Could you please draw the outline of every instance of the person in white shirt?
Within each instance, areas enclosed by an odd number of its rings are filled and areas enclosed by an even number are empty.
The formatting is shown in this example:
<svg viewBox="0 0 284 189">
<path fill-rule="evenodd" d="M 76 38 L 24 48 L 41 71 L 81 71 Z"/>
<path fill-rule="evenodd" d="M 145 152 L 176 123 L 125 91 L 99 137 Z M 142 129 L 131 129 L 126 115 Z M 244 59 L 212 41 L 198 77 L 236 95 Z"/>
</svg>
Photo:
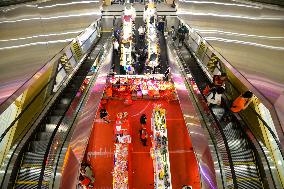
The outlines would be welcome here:
<svg viewBox="0 0 284 189">
<path fill-rule="evenodd" d="M 226 90 L 222 87 L 217 87 L 217 88 L 211 91 L 210 92 L 206 99 L 207 99 L 207 103 L 210 108 L 211 105 L 211 107 L 215 105 L 221 105 L 222 99 L 222 95 L 225 91 Z"/>
<path fill-rule="evenodd" d="M 141 40 L 145 39 L 144 38 L 145 33 L 145 29 L 142 25 L 138 28 L 139 38 Z"/>
<path fill-rule="evenodd" d="M 119 44 L 117 40 L 115 40 L 113 44 L 113 46 L 115 54 L 117 54 L 118 56 Z"/>
</svg>

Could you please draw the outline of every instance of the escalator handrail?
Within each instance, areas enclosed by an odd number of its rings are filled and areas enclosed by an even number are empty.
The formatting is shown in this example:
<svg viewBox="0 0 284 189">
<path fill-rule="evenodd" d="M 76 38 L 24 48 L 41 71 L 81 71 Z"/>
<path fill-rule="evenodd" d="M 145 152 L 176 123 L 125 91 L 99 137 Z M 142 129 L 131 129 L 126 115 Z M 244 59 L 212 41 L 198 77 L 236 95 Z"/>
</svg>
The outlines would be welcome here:
<svg viewBox="0 0 284 189">
<path fill-rule="evenodd" d="M 250 134 L 254 137 L 261 148 L 261 150 L 264 156 L 267 163 L 269 164 L 268 158 L 264 152 L 264 150 L 262 146 L 260 145 L 258 140 L 257 139 L 257 138 L 253 132 L 249 127 L 247 124 L 243 125 L 245 124 L 240 124 L 241 128 L 242 126 L 241 132 L 246 135 L 245 136 L 249 141 L 249 139 L 246 132 L 244 130 L 246 129 L 249 133 Z M 272 171 L 270 166 L 268 166 L 270 174 L 272 175 Z M 272 176 L 273 185 L 276 186 L 275 180 Z M 192 51 L 189 49 L 191 48 L 187 46 L 187 45 L 186 43 L 185 45 L 188 51 Z M 244 122 L 245 123 L 247 122 L 243 120 L 244 119 L 238 112 L 239 117 L 241 117 Z M 209 79 L 207 74 L 204 73 L 205 76 Z M 229 109 L 229 108 L 226 103 L 226 105 L 227 107 L 225 108 Z M 206 98 L 203 94 L 201 95 L 205 98 Z M 228 99 L 227 95 L 226 98 Z M 280 152 L 282 153 L 281 149 Z M 235 119 L 237 119 L 236 116 Z M 212 111 L 213 114 L 214 116 L 214 114 Z M 211 111 L 213 110 L 209 110 Z M 277 143 L 277 140 L 276 141 Z"/>
<path fill-rule="evenodd" d="M 272 135 L 273 137 L 281 147 L 278 148 L 281 149 L 283 149 L 282 148 L 281 144 L 278 140 L 275 134 L 271 129 L 264 119 L 253 109 L 250 106 L 249 109 L 250 107 L 253 111 L 253 112 L 261 121 L 269 131 Z M 237 70 L 233 65 L 229 63 L 229 62 L 222 54 L 218 53 L 218 55 L 222 56 L 223 59 L 226 60 L 227 63 L 237 71 L 237 73 L 241 75 L 244 80 L 245 78 L 246 82 L 250 83 L 250 85 L 254 87 L 252 88 L 257 91 L 271 104 L 272 104 L 269 99 L 264 96 L 261 91 L 260 91 L 252 85 L 250 81 L 248 81 L 244 75 L 238 71 Z M 205 40 L 208 45 L 213 49 L 214 49 L 214 51 L 218 52 L 209 42 Z M 194 30 L 194 29 L 187 24 L 180 18 L 179 18 L 183 23 L 185 25 L 191 29 Z M 241 92 L 229 81 L 232 86 L 241 94 Z M 203 39 L 203 38 L 198 32 L 194 31 L 199 37 Z M 217 68 L 220 72 L 223 70 L 220 70 L 217 66 Z M 282 153 L 281 151 L 283 159 L 284 159 L 283 152 Z M 198 45 L 195 41 L 194 39 L 192 40 Z"/>
<path fill-rule="evenodd" d="M 28 79 L 15 91 L 7 98 L 2 102 L 0 104 L 0 114 L 1 114 L 15 101 L 17 97 L 21 95 L 23 91 L 25 91 L 28 87 L 36 82 L 37 81 L 32 79 L 39 76 L 36 75 L 42 75 L 40 71 L 45 70 L 52 66 L 53 62 L 57 60 L 60 57 L 56 57 L 58 56 L 62 53 L 63 53 L 66 48 L 67 47 L 71 45 L 75 40 L 76 42 L 76 37 L 74 37 L 74 39 L 70 42 L 57 53 L 52 57 L 42 66 Z M 95 22 L 91 23 L 87 28 L 94 25 L 94 23 L 95 23 L 101 20 L 101 18 L 97 18 Z M 82 35 L 85 31 L 85 29 L 78 34 L 78 36 Z M 88 39 L 84 41 L 84 43 L 89 39 L 88 37 Z"/>
<path fill-rule="evenodd" d="M 267 123 L 262 117 L 259 113 L 258 113 L 250 106 L 249 105 L 250 110 L 254 111 L 253 112 L 259 119 L 268 130 L 272 136 L 276 143 L 278 147 L 280 152 L 281 152 L 282 159 L 284 160 L 284 155 L 283 148 L 280 142 L 275 134 Z M 228 81 L 233 88 L 239 93 L 241 94 L 241 92 L 229 81 Z M 185 45 L 188 50 L 190 48 L 186 42 Z M 247 122 L 245 120 L 244 122 L 246 123 L 247 127 L 249 127 Z M 230 99 L 225 93 L 225 95 L 228 100 Z M 218 67 L 216 68 L 220 71 L 221 71 Z M 213 78 L 207 78 L 211 80 Z M 208 77 L 208 76 L 206 73 L 205 75 Z M 240 113 L 236 113 L 239 115 L 240 115 Z M 240 117 L 243 119 L 243 118 L 241 115 Z"/>
<path fill-rule="evenodd" d="M 208 108 L 212 117 L 213 117 L 214 121 L 216 124 L 218 129 L 222 136 L 224 145 L 228 156 L 228 158 L 230 165 L 232 176 L 234 187 L 234 188 L 238 188 L 237 184 L 237 180 L 235 172 L 233 165 L 233 163 L 231 153 L 228 144 L 227 140 L 221 126 L 217 120 L 216 116 L 214 114 L 211 109 Z M 205 120 L 204 116 L 203 118 L 203 113 L 200 112 L 202 112 L 199 105 L 198 105 L 199 103 L 196 98 L 196 94 L 192 91 L 191 87 L 189 87 L 190 91 L 190 92 L 194 97 L 195 104 L 196 104 L 199 111 L 202 116 L 203 120 Z M 224 187 L 224 184 L 222 171 L 220 171 L 221 174 L 223 187 Z M 218 159 L 219 167 L 221 168 L 220 162 L 221 162 L 218 155 L 217 155 Z M 183 74 L 185 78 L 186 74 L 184 73 L 183 69 L 180 69 Z M 211 138 L 212 136 L 210 130 L 207 128 L 207 129 L 210 135 Z M 188 86 L 190 86 L 191 86 L 186 79 L 185 80 Z M 214 145 L 213 143 L 215 149 L 218 149 L 217 145 L 216 147 L 214 142 L 213 141 Z M 177 54 L 179 55 L 179 59 L 181 59 L 181 58 L 178 52 Z M 200 93 L 203 97 L 204 98 L 205 98 L 202 93 Z M 179 64 L 180 67 L 183 66 Z M 206 127 L 207 127 L 207 123 L 206 125 L 205 123 Z M 217 151 L 215 152 L 218 154 Z"/>
<path fill-rule="evenodd" d="M 236 72 L 242 76 L 242 79 L 246 80 L 246 82 L 248 82 L 254 90 L 261 94 L 263 98 L 264 98 L 271 104 L 273 104 L 260 90 L 255 87 L 254 86 L 250 81 L 246 79 L 246 78 L 243 74 L 239 72 L 237 68 L 230 63 L 227 59 L 212 46 L 209 41 L 203 40 L 205 41 L 206 41 L 206 42 L 210 48 L 211 48 L 216 52 L 217 52 L 219 56 L 221 56 L 225 61 L 226 59 L 226 63 L 230 65 L 230 67 L 232 67 Z M 194 30 L 193 28 L 184 22 L 182 18 L 178 16 L 179 20 L 186 26 L 193 30 Z M 203 38 L 199 32 L 194 31 L 196 35 L 197 34 L 202 40 Z"/>
<path fill-rule="evenodd" d="M 3 185 L 5 180 L 6 174 L 11 162 L 11 160 L 14 155 L 16 150 L 22 142 L 22 141 L 27 134 L 30 130 L 32 128 L 30 128 L 27 130 L 25 130 L 26 126 L 21 133 L 19 135 L 19 140 L 15 142 L 14 146 L 9 150 L 13 149 L 13 151 L 9 159 L 5 168 L 5 170 L 0 187 L 1 189 Z M 43 107 L 43 109 L 47 108 L 49 104 L 50 104 L 53 99 L 53 97 L 56 95 L 53 95 L 46 101 Z M 37 119 L 33 119 L 26 125 L 31 125 L 35 124 L 35 123 Z M 84 45 L 96 30 L 89 36 L 89 38 L 85 40 L 82 44 L 82 46 Z M 7 129 L 8 131 L 5 130 L 4 132 L 7 134 L 8 132 L 12 127 L 9 126 Z M 77 64 L 77 68 L 76 66 L 71 74 L 74 74 L 74 70 L 76 70 L 80 64 Z M 5 136 L 2 139 L 2 136 L 1 135 L 0 142 L 2 141 Z M 64 81 L 60 86 L 62 87 L 64 83 Z M 100 20 L 101 19 L 97 19 L 96 22 Z M 34 117 L 38 117 L 40 114 L 38 116 L 38 114 Z M 53 80 L 51 78 L 49 82 Z M 64 78 L 68 77 L 68 75 Z M 41 91 L 45 88 L 43 86 L 43 89 Z M 34 97 L 32 101 L 35 99 Z M 88 54 L 89 52 L 85 53 Z M 19 119 L 18 117 L 17 119 Z M 72 55 L 73 57 L 73 54 Z M 4 161 L 3 162 L 4 164 Z"/>
<path fill-rule="evenodd" d="M 30 106 L 36 99 L 40 94 L 53 80 L 54 79 L 55 79 L 57 75 L 54 75 L 53 77 L 49 79 L 49 80 L 42 88 L 32 99 L 19 114 L 14 120 L 5 130 L 1 135 L 0 138 L 0 144 L 6 135 L 14 125 L 20 118 Z M 87 39 L 82 43 L 81 47 L 84 46 L 84 45 L 97 30 L 94 30 L 91 35 L 90 35 L 88 39 Z M 70 58 L 68 58 L 68 61 L 75 57 L 73 53 L 72 54 Z M 70 73 L 70 75 L 66 75 L 64 79 L 63 80 L 65 79 L 73 73 Z M 64 47 L 59 53 L 61 53 L 61 51 L 65 49 Z M 82 32 L 78 35 L 78 36 L 82 34 Z M 62 67 L 59 71 L 64 68 Z M 43 67 L 47 65 L 49 62 L 45 65 Z M 71 44 L 73 42 L 72 40 Z M 39 72 L 41 70 L 40 68 Z M 36 75 L 38 73 L 37 71 Z M 96 20 L 97 21 L 100 19 Z M 56 54 L 55 56 L 57 56 Z M 78 64 L 77 65 L 78 67 Z"/>
<path fill-rule="evenodd" d="M 78 118 L 79 111 L 82 107 L 84 104 L 84 102 L 86 99 L 90 89 L 91 89 L 91 86 L 92 82 L 90 81 L 88 86 L 85 90 L 82 98 L 81 99 L 76 111 L 76 115 L 73 116 L 73 120 L 70 127 L 69 128 L 67 132 L 61 145 L 61 147 L 58 154 L 56 162 L 54 171 L 53 171 L 52 188 L 54 188 L 54 185 L 56 177 L 56 172 L 58 167 L 61 154 L 63 149 L 65 145 L 65 143 L 68 137 L 74 123 L 75 123 L 77 116 Z M 96 78 L 98 74 L 99 67 L 100 67 L 103 60 L 99 60 L 99 62 L 96 73 L 95 74 L 93 77 L 94 78 Z M 98 54 L 98 56 L 99 56 L 101 52 L 105 51 L 105 49 L 103 48 L 101 48 Z M 106 43 L 108 43 L 110 38 L 108 38 Z"/>
</svg>

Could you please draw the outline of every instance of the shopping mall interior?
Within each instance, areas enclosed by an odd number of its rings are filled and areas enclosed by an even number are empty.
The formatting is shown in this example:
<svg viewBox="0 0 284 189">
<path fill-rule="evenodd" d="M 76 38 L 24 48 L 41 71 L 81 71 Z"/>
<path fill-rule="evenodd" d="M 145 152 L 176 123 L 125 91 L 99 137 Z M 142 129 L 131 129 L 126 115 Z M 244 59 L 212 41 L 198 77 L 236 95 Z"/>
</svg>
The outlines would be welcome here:
<svg viewBox="0 0 284 189">
<path fill-rule="evenodd" d="M 0 5 L 0 139 L 0 189 L 37 189 L 41 188 L 84 189 L 236 189 L 284 189 L 284 76 L 284 3 L 276 0 L 163 0 L 156 1 L 130 0 L 1 0 Z"/>
</svg>

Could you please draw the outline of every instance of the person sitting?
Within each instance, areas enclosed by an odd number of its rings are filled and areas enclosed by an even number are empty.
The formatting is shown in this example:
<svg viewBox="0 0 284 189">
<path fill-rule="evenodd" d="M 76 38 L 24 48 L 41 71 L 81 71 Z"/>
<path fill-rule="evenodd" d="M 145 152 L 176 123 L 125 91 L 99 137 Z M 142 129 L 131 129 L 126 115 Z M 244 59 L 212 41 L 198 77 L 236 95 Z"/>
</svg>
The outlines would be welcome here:
<svg viewBox="0 0 284 189">
<path fill-rule="evenodd" d="M 247 108 L 249 104 L 250 104 L 252 100 L 253 94 L 251 91 L 246 91 L 245 93 L 235 99 L 230 108 L 231 111 L 235 113 L 239 112 Z"/>
<path fill-rule="evenodd" d="M 224 92 L 225 91 L 223 87 L 217 87 L 216 89 L 212 90 L 211 91 L 207 97 L 206 100 L 207 98 L 207 103 L 209 107 L 216 106 L 214 105 L 219 105 L 220 107 L 222 100 L 222 95 Z"/>
<path fill-rule="evenodd" d="M 101 108 L 100 111 L 100 118 L 106 122 L 106 123 L 110 123 L 110 120 L 108 118 L 108 113 L 105 108 Z"/>
<path fill-rule="evenodd" d="M 215 86 L 223 86 L 225 81 L 227 80 L 227 74 L 225 73 L 221 73 L 221 75 L 214 75 L 213 78 L 213 82 Z"/>
</svg>

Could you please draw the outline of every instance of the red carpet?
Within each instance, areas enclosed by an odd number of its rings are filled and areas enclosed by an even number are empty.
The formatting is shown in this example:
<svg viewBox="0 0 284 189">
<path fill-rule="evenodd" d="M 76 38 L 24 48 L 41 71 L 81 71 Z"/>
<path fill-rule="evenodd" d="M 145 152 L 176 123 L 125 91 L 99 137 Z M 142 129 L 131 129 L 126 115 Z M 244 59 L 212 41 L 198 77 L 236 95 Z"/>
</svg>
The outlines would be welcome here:
<svg viewBox="0 0 284 189">
<path fill-rule="evenodd" d="M 177 101 L 168 103 L 164 101 L 144 100 L 134 100 L 132 105 L 124 105 L 123 101 L 115 100 L 110 100 L 107 105 L 107 110 L 110 114 L 111 120 L 114 120 L 117 113 L 124 111 L 129 112 L 130 124 L 132 128 L 132 151 L 130 163 L 133 173 L 130 177 L 130 188 L 137 189 L 149 189 L 154 188 L 153 184 L 154 180 L 153 171 L 153 162 L 149 154 L 150 148 L 150 141 L 148 141 L 148 146 L 144 147 L 140 141 L 139 136 L 140 122 L 139 120 L 142 113 L 147 114 L 147 129 L 150 129 L 152 111 L 155 104 L 161 104 L 167 111 L 166 117 L 167 119 L 168 132 L 171 170 L 173 189 L 180 189 L 185 184 L 192 185 L 194 189 L 200 189 L 198 169 L 194 154 L 191 148 L 192 147 L 179 105 Z M 96 122 L 93 129 L 87 152 L 91 158 L 91 162 L 95 176 L 95 188 L 112 188 L 112 177 L 111 172 L 113 168 L 113 122 L 109 124 L 105 124 Z"/>
</svg>

